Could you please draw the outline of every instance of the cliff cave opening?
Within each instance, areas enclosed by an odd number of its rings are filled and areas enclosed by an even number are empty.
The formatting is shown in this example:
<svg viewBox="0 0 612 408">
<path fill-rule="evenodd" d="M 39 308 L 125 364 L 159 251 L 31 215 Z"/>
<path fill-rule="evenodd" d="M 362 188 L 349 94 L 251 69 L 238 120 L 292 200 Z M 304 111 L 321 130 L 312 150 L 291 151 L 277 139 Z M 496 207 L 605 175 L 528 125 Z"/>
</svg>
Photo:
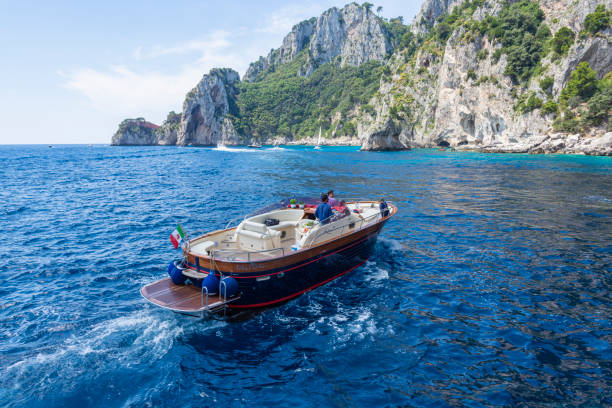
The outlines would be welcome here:
<svg viewBox="0 0 612 408">
<path fill-rule="evenodd" d="M 443 147 L 445 148 L 450 147 L 450 143 L 448 141 L 444 140 L 441 140 L 437 142 L 437 146 L 439 147 Z"/>
<path fill-rule="evenodd" d="M 200 105 L 195 105 L 191 111 L 190 119 L 187 124 L 186 129 L 186 134 L 191 134 L 195 133 L 195 131 L 204 121 L 200 108 Z"/>
</svg>

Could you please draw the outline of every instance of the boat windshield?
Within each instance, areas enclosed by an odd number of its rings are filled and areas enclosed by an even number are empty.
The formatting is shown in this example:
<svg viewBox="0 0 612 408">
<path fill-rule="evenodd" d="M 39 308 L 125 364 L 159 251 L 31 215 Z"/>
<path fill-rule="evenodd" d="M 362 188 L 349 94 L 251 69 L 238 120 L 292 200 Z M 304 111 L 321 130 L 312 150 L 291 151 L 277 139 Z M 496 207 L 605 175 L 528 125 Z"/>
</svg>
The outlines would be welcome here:
<svg viewBox="0 0 612 408">
<path fill-rule="evenodd" d="M 321 203 L 320 198 L 312 197 L 293 197 L 291 198 L 283 199 L 275 203 L 267 205 L 267 206 L 257 210 L 248 215 L 247 217 L 250 217 L 266 213 L 272 211 L 280 209 L 289 207 L 291 199 L 295 199 L 297 203 L 303 202 L 307 206 L 316 206 Z"/>
</svg>

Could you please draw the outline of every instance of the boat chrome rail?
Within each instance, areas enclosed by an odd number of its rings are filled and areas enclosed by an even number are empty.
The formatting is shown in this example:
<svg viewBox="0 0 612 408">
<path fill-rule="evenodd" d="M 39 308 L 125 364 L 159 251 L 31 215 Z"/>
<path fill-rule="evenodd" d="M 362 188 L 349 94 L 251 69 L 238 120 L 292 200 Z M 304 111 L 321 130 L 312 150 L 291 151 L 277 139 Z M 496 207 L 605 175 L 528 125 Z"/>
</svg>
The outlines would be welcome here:
<svg viewBox="0 0 612 408">
<path fill-rule="evenodd" d="M 224 229 L 226 230 L 230 228 L 231 225 L 239 221 L 241 222 L 247 218 L 248 218 L 248 215 L 244 216 L 243 216 L 232 219 L 227 223 Z"/>
<path fill-rule="evenodd" d="M 308 248 L 311 248 L 318 238 L 322 236 L 326 235 L 339 229 L 341 229 L 340 235 L 337 237 L 339 238 L 345 235 L 344 229 L 352 224 L 350 223 L 344 223 L 344 224 L 336 226 L 333 228 L 322 228 L 317 231 L 313 238 L 310 242 Z M 367 220 L 368 224 L 371 220 L 381 217 L 380 213 L 376 213 L 366 217 L 361 217 L 360 222 L 359 228 L 350 230 L 350 232 L 358 231 L 362 229 L 364 224 Z"/>
<path fill-rule="evenodd" d="M 236 250 L 213 250 L 212 252 L 215 260 L 224 260 L 228 261 L 245 260 L 252 263 L 251 256 L 260 255 L 266 255 L 269 253 L 277 251 L 281 251 L 281 256 L 285 256 L 285 248 L 281 247 L 279 248 L 275 248 L 263 250 L 256 251 Z"/>
</svg>

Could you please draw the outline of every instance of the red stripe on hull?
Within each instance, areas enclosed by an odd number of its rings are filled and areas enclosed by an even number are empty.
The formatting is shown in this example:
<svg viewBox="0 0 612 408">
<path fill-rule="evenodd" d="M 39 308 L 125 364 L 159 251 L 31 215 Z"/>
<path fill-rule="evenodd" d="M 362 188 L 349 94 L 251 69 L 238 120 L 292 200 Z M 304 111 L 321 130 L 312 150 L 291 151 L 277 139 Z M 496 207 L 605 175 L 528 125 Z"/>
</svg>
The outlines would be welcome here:
<svg viewBox="0 0 612 408">
<path fill-rule="evenodd" d="M 275 300 L 267 302 L 255 304 L 245 305 L 228 305 L 229 308 L 252 308 L 268 306 L 288 300 L 298 296 L 306 292 L 316 288 L 337 278 L 357 268 L 367 262 L 368 258 L 356 265 L 343 272 L 325 280 L 305 289 L 285 297 Z"/>
</svg>

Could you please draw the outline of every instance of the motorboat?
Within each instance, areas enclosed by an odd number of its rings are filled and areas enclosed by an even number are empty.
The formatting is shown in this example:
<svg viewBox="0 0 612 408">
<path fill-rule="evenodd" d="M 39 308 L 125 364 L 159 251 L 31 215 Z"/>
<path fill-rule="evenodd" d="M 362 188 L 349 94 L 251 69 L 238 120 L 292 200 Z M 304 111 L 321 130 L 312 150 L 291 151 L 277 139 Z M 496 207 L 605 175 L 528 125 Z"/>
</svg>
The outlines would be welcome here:
<svg viewBox="0 0 612 408">
<path fill-rule="evenodd" d="M 368 260 L 379 233 L 386 222 L 397 213 L 397 207 L 391 202 L 381 211 L 378 201 L 354 201 L 347 203 L 346 208 L 336 208 L 333 215 L 327 220 L 317 221 L 313 213 L 320 200 L 311 198 L 303 198 L 299 200 L 282 200 L 234 222 L 236 226 L 229 222 L 224 229 L 194 236 L 185 235 L 182 246 L 182 259 L 174 260 L 168 267 L 169 276 L 141 287 L 142 296 L 155 305 L 175 312 L 199 316 L 207 313 L 230 309 L 255 309 L 283 303 L 357 269 Z"/>
<path fill-rule="evenodd" d="M 258 149 L 262 148 L 262 145 L 258 143 L 253 143 L 248 145 L 248 148 L 253 148 Z"/>
</svg>

